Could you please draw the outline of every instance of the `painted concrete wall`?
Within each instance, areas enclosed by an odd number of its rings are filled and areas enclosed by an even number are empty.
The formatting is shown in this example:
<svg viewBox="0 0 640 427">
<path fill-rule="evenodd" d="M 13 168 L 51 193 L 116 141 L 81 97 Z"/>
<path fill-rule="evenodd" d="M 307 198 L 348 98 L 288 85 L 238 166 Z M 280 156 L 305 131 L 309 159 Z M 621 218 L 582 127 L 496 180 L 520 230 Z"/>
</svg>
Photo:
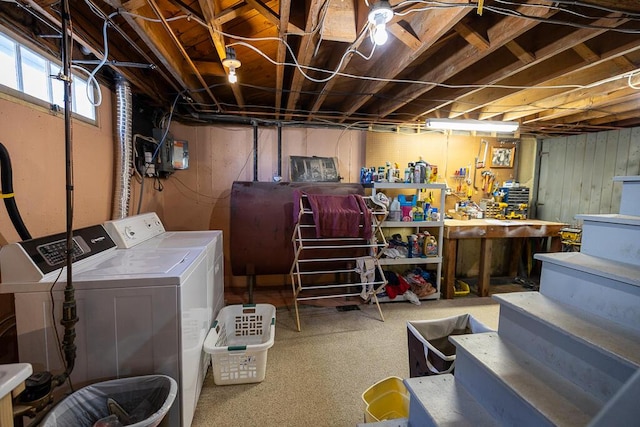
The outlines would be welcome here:
<svg viewBox="0 0 640 427">
<path fill-rule="evenodd" d="M 62 114 L 54 114 L 45 109 L 8 97 L 0 97 L 0 141 L 7 149 L 11 158 L 13 173 L 13 184 L 16 202 L 25 225 L 33 237 L 64 232 L 66 221 L 65 150 L 64 119 Z M 110 216 L 111 210 L 113 183 L 113 126 L 111 93 L 103 89 L 103 102 L 98 113 L 97 126 L 73 119 L 74 229 L 102 222 Z M 0 210 L 0 243 L 21 241 L 3 206 Z"/>
</svg>

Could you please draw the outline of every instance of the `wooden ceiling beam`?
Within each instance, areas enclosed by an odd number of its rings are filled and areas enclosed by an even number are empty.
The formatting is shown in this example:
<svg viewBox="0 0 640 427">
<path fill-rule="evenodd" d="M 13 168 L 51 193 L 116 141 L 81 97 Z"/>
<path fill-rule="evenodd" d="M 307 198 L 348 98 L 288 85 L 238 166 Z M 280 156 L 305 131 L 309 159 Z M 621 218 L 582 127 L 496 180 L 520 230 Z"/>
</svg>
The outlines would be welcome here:
<svg viewBox="0 0 640 427">
<path fill-rule="evenodd" d="M 213 21 L 217 25 L 221 26 L 228 22 L 229 22 L 253 10 L 253 6 L 247 3 L 239 3 L 231 7 L 223 10 L 216 14 Z"/>
<path fill-rule="evenodd" d="M 254 8 L 260 14 L 264 17 L 275 26 L 279 28 L 281 27 L 286 28 L 288 33 L 302 33 L 303 30 L 291 22 L 287 18 L 285 26 L 283 25 L 284 21 L 281 17 L 276 14 L 265 4 L 259 0 L 245 0 L 247 4 Z M 288 8 L 286 14 L 289 14 Z"/>
<path fill-rule="evenodd" d="M 313 31 L 319 23 L 320 14 L 321 8 L 327 4 L 320 0 L 312 0 L 308 12 L 305 28 L 305 32 L 302 38 L 297 54 L 297 63 L 301 65 L 310 65 L 316 46 L 320 41 L 317 32 Z M 288 120 L 291 116 L 290 112 L 295 109 L 300 96 L 303 84 L 305 78 L 298 68 L 295 68 L 289 95 L 285 115 Z"/>
<path fill-rule="evenodd" d="M 528 123 L 545 120 L 554 120 L 562 117 L 574 115 L 578 112 L 595 109 L 608 106 L 616 103 L 625 102 L 630 99 L 637 99 L 638 95 L 638 91 L 628 86 L 625 79 L 621 77 L 620 79 L 606 84 L 602 86 L 597 86 L 588 90 L 574 92 L 571 97 L 565 96 L 563 102 L 554 108 L 550 107 L 536 112 L 535 118 L 527 120 L 525 119 Z"/>
<path fill-rule="evenodd" d="M 180 0 L 166 0 L 168 1 L 176 7 L 183 13 L 188 16 L 192 16 L 202 21 L 204 21 L 203 15 L 202 17 L 199 12 L 194 9 Z M 130 0 L 133 1 L 147 1 L 145 0 Z"/>
<path fill-rule="evenodd" d="M 406 30 L 404 27 L 396 23 L 389 26 L 387 31 L 413 51 L 419 51 L 423 46 L 422 40 L 411 32 Z"/>
<path fill-rule="evenodd" d="M 342 0 L 330 2 L 326 11 L 323 21 L 321 36 L 323 40 L 347 43 L 353 43 L 357 38 L 357 0 Z"/>
<path fill-rule="evenodd" d="M 410 85 L 396 93 L 393 99 L 378 107 L 377 110 L 381 117 L 385 117 L 420 97 L 435 87 L 437 83 L 442 83 L 476 63 L 498 49 L 511 40 L 535 27 L 540 22 L 532 20 L 525 20 L 514 17 L 506 17 L 487 30 L 488 38 L 491 42 L 491 47 L 481 50 L 470 44 L 456 52 L 447 59 L 421 75 L 416 79 L 425 82 L 433 82 L 433 84 Z M 542 18 L 549 17 L 556 12 L 547 8 L 531 7 L 524 5 L 519 8 L 528 14 Z"/>
<path fill-rule="evenodd" d="M 476 31 L 468 25 L 461 21 L 460 20 L 453 28 L 458 34 L 464 38 L 467 42 L 475 47 L 480 50 L 484 50 L 489 48 L 491 44 L 487 38 Z"/>
<path fill-rule="evenodd" d="M 204 61 L 194 61 L 195 66 L 199 71 L 201 75 L 206 76 L 226 77 L 226 73 L 224 68 L 220 62 Z"/>
<path fill-rule="evenodd" d="M 527 51 L 519 44 L 516 41 L 513 40 L 506 42 L 505 47 L 524 64 L 529 64 L 533 63 L 536 59 L 536 55 Z"/>
<path fill-rule="evenodd" d="M 97 58 L 101 58 L 103 53 L 101 49 L 103 44 L 102 25 L 97 26 L 94 20 L 90 22 L 82 15 L 74 15 L 74 30 L 72 35 L 74 43 L 87 49 Z M 164 99 L 166 97 L 165 93 L 158 93 L 158 87 L 151 81 L 140 76 L 139 69 L 134 69 L 107 62 L 106 65 L 127 79 L 133 86 L 146 93 L 157 93 L 156 97 Z M 32 11 L 38 13 L 47 22 L 54 27 L 61 29 L 62 25 L 58 13 L 49 13 L 49 8 L 45 8 L 41 1 L 37 3 L 33 0 L 27 0 L 26 4 Z M 128 61 L 132 59 L 130 53 L 120 49 L 120 46 L 111 46 L 110 51 L 110 61 Z M 181 89 L 171 77 L 165 74 L 161 68 L 157 67 L 154 71 L 168 85 L 176 91 Z M 125 32 L 117 23 L 112 21 L 110 27 L 127 42 L 132 43 Z M 137 52 L 149 64 L 155 66 L 157 58 L 151 58 L 138 50 Z M 103 12 L 105 19 L 109 13 Z M 34 28 L 30 28 L 28 33 L 32 32 Z M 100 46 L 99 49 L 93 46 Z"/>
<path fill-rule="evenodd" d="M 428 44 L 418 38 L 411 32 L 405 29 L 404 26 L 398 23 L 399 17 L 393 17 L 387 30 L 411 49 L 418 54 L 428 47 L 432 47 L 437 44 L 442 40 L 438 39 L 434 45 L 428 46 Z M 331 79 L 325 85 L 316 99 L 311 109 L 311 113 L 308 119 L 312 119 L 326 99 L 332 88 L 336 84 L 337 79 Z M 358 50 L 368 38 L 367 24 L 366 23 L 360 34 L 354 43 L 350 47 L 351 50 Z M 354 55 L 350 52 L 345 59 L 339 72 L 347 69 Z M 364 104 L 369 98 L 367 97 L 361 101 L 360 106 Z M 407 7 L 402 12 L 406 12 L 413 7 Z M 345 115 L 339 122 L 343 122 L 347 119 Z"/>
<path fill-rule="evenodd" d="M 319 94 L 316 98 L 310 110 L 311 110 L 308 119 L 311 120 L 319 110 L 334 86 L 337 80 L 334 78 L 325 83 Z M 367 39 L 366 31 L 362 31 L 356 40 L 353 44 L 349 46 L 351 49 L 356 50 L 362 45 L 363 41 Z M 347 55 L 347 56 L 343 62 L 341 67 L 338 71 L 340 72 L 346 70 L 353 56 L 353 51 Z"/>
<path fill-rule="evenodd" d="M 215 19 L 219 8 L 217 0 L 198 0 L 206 22 L 208 23 L 208 29 L 210 37 L 213 43 L 221 65 L 224 58 L 226 58 L 226 45 L 224 37 L 222 34 L 222 27 L 217 23 Z M 245 102 L 239 85 L 230 83 L 231 89 L 237 104 L 240 109 L 243 109 Z M 226 75 L 230 72 L 223 66 Z M 222 111 L 222 107 L 218 105 L 219 110 Z"/>
<path fill-rule="evenodd" d="M 523 105 L 531 105 L 535 96 L 530 95 L 538 93 L 545 97 L 555 93 L 560 93 L 574 89 L 569 86 L 578 85 L 587 85 L 604 78 L 603 73 L 597 74 L 598 67 L 589 67 L 590 64 L 583 62 L 576 62 L 576 57 L 569 52 L 563 52 L 554 56 L 552 60 L 539 64 L 535 67 L 531 67 L 511 78 L 500 81 L 498 85 L 516 86 L 512 89 L 506 88 L 490 88 L 477 93 L 472 97 L 465 97 L 466 102 L 475 103 L 467 108 L 462 102 L 453 106 L 463 112 L 478 111 L 480 119 L 488 119 L 508 111 L 504 111 L 503 107 L 514 107 L 518 109 Z M 520 103 L 514 104 L 513 98 L 519 94 Z M 531 86 L 527 89 L 517 88 L 522 87 Z M 582 73 L 581 70 L 589 70 Z M 617 70 L 618 66 L 612 69 Z"/>
<path fill-rule="evenodd" d="M 528 90 L 520 91 L 496 101 L 492 105 L 488 105 L 482 109 L 481 118 L 486 119 L 502 114 L 510 120 L 514 120 L 548 108 L 553 108 L 557 106 L 558 99 L 562 99 L 563 94 L 570 93 L 575 91 L 579 92 L 582 88 L 564 88 L 560 86 L 577 85 L 592 85 L 598 82 L 605 82 L 614 76 L 618 76 L 637 69 L 633 64 L 619 65 L 617 61 L 613 61 L 614 58 L 631 52 L 640 50 L 640 46 L 633 42 L 621 48 L 617 48 L 612 52 L 604 53 L 600 61 L 576 69 L 563 76 L 540 83 L 538 86 L 559 86 L 555 89 L 546 89 L 533 87 Z"/>
<path fill-rule="evenodd" d="M 457 24 L 462 18 L 468 14 L 470 9 L 462 5 L 467 3 L 463 0 L 455 0 L 461 3 L 460 7 L 456 7 L 434 10 L 425 16 L 419 15 L 411 23 L 413 29 L 421 41 L 421 47 L 408 53 L 402 49 L 395 49 L 385 51 L 384 66 L 370 66 L 370 70 L 375 73 L 375 77 L 386 79 L 392 79 L 401 74 L 403 70 L 431 47 Z M 359 88 L 353 92 L 369 94 L 371 95 L 354 96 L 342 107 L 346 117 L 351 115 L 372 98 L 373 94 L 378 93 L 388 84 L 384 80 L 368 80 L 361 83 Z"/>
<path fill-rule="evenodd" d="M 278 27 L 279 36 L 282 41 L 278 44 L 277 55 L 276 78 L 275 107 L 276 119 L 280 119 L 281 115 L 282 100 L 284 80 L 284 65 L 280 65 L 285 62 L 287 50 L 285 43 L 287 42 L 286 28 L 288 28 L 288 26 L 290 15 L 290 4 L 291 0 L 280 0 L 280 15 L 281 23 Z"/>
<path fill-rule="evenodd" d="M 637 117 L 638 97 L 637 95 L 629 98 L 623 102 L 607 105 L 595 106 L 589 110 L 557 119 L 553 120 L 553 123 L 568 124 L 577 123 L 602 124 L 614 122 L 620 119 L 615 117 L 620 117 L 629 112 L 634 112 Z"/>
<path fill-rule="evenodd" d="M 335 78 L 324 83 L 324 84 L 320 92 L 316 97 L 310 109 L 310 113 L 306 119 L 311 120 L 317 117 L 317 112 L 318 112 L 337 81 Z M 361 47 L 363 42 L 367 39 L 367 23 L 365 23 L 360 32 L 353 43 L 350 44 L 348 48 L 353 51 L 357 51 Z M 354 55 L 352 51 L 345 57 L 338 72 L 342 72 L 347 69 Z M 355 22 L 356 28 L 358 27 L 358 22 Z M 358 11 L 356 10 L 356 16 Z"/>
<path fill-rule="evenodd" d="M 122 3 L 123 8 L 129 12 L 133 12 L 147 5 L 147 1 L 145 0 L 129 0 Z"/>
<path fill-rule="evenodd" d="M 638 119 L 638 113 L 637 109 L 638 105 L 638 98 L 632 101 L 618 106 L 617 110 L 621 111 L 616 112 L 612 115 L 604 116 L 600 118 L 596 119 L 589 120 L 589 125 L 603 125 L 607 124 L 618 123 L 630 119 Z"/>
<path fill-rule="evenodd" d="M 588 63 L 593 63 L 598 61 L 601 57 L 587 46 L 583 43 L 580 43 L 572 47 L 573 50 Z"/>
<path fill-rule="evenodd" d="M 525 62 L 520 58 L 523 63 L 515 62 L 508 66 L 503 67 L 495 73 L 491 74 L 480 80 L 476 81 L 476 84 L 485 85 L 492 85 L 504 83 L 504 79 L 512 77 L 525 70 L 557 55 L 576 45 L 605 33 L 605 29 L 597 30 L 586 28 L 582 28 L 557 39 L 551 43 L 544 46 L 531 54 L 534 59 L 532 62 Z M 455 109 L 449 106 L 457 102 L 463 102 L 477 93 L 483 91 L 482 87 L 477 89 L 459 89 L 452 96 L 454 100 L 434 105 L 415 118 L 417 120 L 430 115 L 435 111 L 449 107 L 448 110 L 459 111 L 468 111 L 460 106 Z M 509 49 L 518 57 L 518 48 L 512 39 L 504 45 Z M 604 18 L 593 23 L 596 25 L 611 25 L 611 19 Z M 483 105 L 474 100 L 472 108 L 481 108 Z M 618 20 L 614 25 L 620 25 L 628 20 Z M 509 110 L 498 110 L 500 114 Z M 614 17 L 620 16 L 616 14 L 609 16 Z M 529 104 L 525 101 L 523 105 Z"/>
<path fill-rule="evenodd" d="M 200 74 L 197 68 L 182 45 L 179 39 L 172 29 L 162 13 L 155 0 L 146 0 L 154 13 L 161 20 L 162 25 L 177 49 L 184 62 L 186 62 L 188 68 L 195 76 L 199 84 L 192 86 L 185 87 L 191 95 L 195 92 L 199 92 L 201 88 L 207 93 L 212 101 L 219 107 L 219 104 L 217 99 L 208 87 L 207 83 Z M 186 80 L 193 80 L 185 75 L 182 79 Z M 157 30 L 155 34 L 159 33 Z M 184 74 L 186 70 L 183 69 Z"/>
<path fill-rule="evenodd" d="M 562 69 L 559 62 L 563 55 L 568 55 L 568 50 L 606 32 L 604 29 L 596 30 L 586 28 L 577 30 L 545 46 L 533 54 L 534 61 L 526 64 L 514 63 L 499 70 L 500 74 L 506 74 L 500 79 L 496 79 L 494 75 L 490 75 L 475 83 L 479 84 L 512 86 L 520 86 L 541 84 L 544 80 L 547 87 L 552 85 L 546 83 L 550 72 L 548 63 L 543 62 L 553 58 L 551 65 L 557 68 L 554 73 L 562 78 L 562 74 L 573 72 L 590 64 L 586 63 L 570 65 Z M 513 105 L 523 106 L 531 104 L 532 100 L 528 90 L 515 88 L 511 90 L 501 89 L 493 90 L 489 88 L 472 90 L 457 98 L 456 102 L 448 104 L 453 106 L 449 109 L 456 112 L 451 115 L 456 116 L 470 111 L 479 110 L 481 119 L 489 119 L 508 112 Z M 611 19 L 604 19 L 596 21 L 596 25 L 611 24 Z M 511 99 L 519 93 L 523 93 L 519 100 Z M 620 20 L 615 24 L 620 25 L 627 20 Z M 556 83 L 560 85 L 565 83 Z"/>
<path fill-rule="evenodd" d="M 258 12 L 262 16 L 266 19 L 273 25 L 277 27 L 281 26 L 280 17 L 275 14 L 271 9 L 262 2 L 258 0 L 245 0 L 245 2 Z"/>
<path fill-rule="evenodd" d="M 588 89 L 587 88 L 573 91 L 567 91 L 560 94 L 549 97 L 529 105 L 524 105 L 516 111 L 511 111 L 503 114 L 503 120 L 509 121 L 521 119 L 526 120 L 530 120 L 534 117 L 542 115 L 545 111 L 550 110 L 546 119 L 554 119 L 556 114 L 561 115 L 565 105 L 570 111 L 575 108 L 583 109 L 592 104 L 591 98 L 602 96 L 607 97 L 611 93 L 628 86 L 622 80 L 618 80 Z"/>
<path fill-rule="evenodd" d="M 136 16 L 137 14 L 145 16 L 157 15 L 149 4 L 142 9 L 127 10 L 124 5 L 120 0 L 103 0 L 116 10 L 125 10 L 134 14 L 121 14 L 122 17 L 138 36 L 145 45 L 149 48 L 179 85 L 181 90 L 190 89 L 201 87 L 201 82 L 197 79 L 189 68 L 185 66 L 185 58 L 169 32 L 160 30 L 163 24 L 159 24 L 155 22 L 151 22 Z M 195 100 L 202 103 L 209 102 L 200 92 L 195 92 L 189 95 Z M 215 101 L 215 97 L 211 98 Z"/>
</svg>

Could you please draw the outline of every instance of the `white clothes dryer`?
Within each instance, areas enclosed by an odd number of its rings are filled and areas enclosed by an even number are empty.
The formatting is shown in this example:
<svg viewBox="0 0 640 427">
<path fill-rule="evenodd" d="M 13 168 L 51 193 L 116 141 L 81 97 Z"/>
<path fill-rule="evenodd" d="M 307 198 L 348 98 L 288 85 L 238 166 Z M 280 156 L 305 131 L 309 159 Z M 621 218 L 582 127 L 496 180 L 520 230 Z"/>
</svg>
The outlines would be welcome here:
<svg viewBox="0 0 640 427">
<path fill-rule="evenodd" d="M 76 325 L 76 359 L 71 378 L 76 389 L 92 383 L 115 378 L 152 374 L 166 374 L 178 382 L 178 395 L 163 424 L 171 426 L 190 426 L 208 364 L 202 345 L 211 325 L 212 309 L 207 289 L 208 262 L 205 249 L 199 248 L 158 248 L 151 250 L 116 250 L 114 243 L 101 225 L 73 231 L 77 248 L 77 259 L 73 265 L 73 283 L 79 321 Z M 60 325 L 66 276 L 60 243 L 66 235 L 60 234 L 7 245 L 0 250 L 0 266 L 2 273 L 1 293 L 14 293 L 20 362 L 32 363 L 34 371 L 62 372 L 64 367 L 55 333 L 62 339 L 64 331 Z"/>
<path fill-rule="evenodd" d="M 220 310 L 224 305 L 224 272 L 223 239 L 222 231 L 218 230 L 184 231 L 166 231 L 161 221 L 155 212 L 150 212 L 115 220 L 108 221 L 103 224 L 107 232 L 114 241 L 119 249 L 184 248 L 203 248 L 207 250 L 208 274 L 207 284 L 208 298 L 213 301 L 211 324 L 214 321 Z"/>
</svg>

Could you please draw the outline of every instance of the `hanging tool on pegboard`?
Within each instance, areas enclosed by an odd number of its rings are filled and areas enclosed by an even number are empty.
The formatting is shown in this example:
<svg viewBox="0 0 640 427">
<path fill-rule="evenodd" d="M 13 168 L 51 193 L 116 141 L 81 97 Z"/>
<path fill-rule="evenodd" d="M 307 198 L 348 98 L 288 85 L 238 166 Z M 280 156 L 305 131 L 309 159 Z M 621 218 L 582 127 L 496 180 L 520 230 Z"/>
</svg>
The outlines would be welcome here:
<svg viewBox="0 0 640 427">
<path fill-rule="evenodd" d="M 482 191 L 485 193 L 491 193 L 493 184 L 495 179 L 495 175 L 493 172 L 489 171 L 483 171 L 482 174 Z"/>
</svg>

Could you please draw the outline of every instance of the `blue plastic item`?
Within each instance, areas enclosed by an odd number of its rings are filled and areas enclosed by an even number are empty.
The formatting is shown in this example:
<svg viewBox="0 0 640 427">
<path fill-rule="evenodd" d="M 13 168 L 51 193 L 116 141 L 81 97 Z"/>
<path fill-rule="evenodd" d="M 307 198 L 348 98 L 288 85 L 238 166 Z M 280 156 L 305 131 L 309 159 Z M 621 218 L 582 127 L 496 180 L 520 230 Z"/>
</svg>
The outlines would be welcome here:
<svg viewBox="0 0 640 427">
<path fill-rule="evenodd" d="M 401 206 L 416 206 L 417 198 L 418 197 L 410 196 L 412 200 L 407 200 L 407 196 L 403 194 L 398 195 L 398 197 Z"/>
</svg>

